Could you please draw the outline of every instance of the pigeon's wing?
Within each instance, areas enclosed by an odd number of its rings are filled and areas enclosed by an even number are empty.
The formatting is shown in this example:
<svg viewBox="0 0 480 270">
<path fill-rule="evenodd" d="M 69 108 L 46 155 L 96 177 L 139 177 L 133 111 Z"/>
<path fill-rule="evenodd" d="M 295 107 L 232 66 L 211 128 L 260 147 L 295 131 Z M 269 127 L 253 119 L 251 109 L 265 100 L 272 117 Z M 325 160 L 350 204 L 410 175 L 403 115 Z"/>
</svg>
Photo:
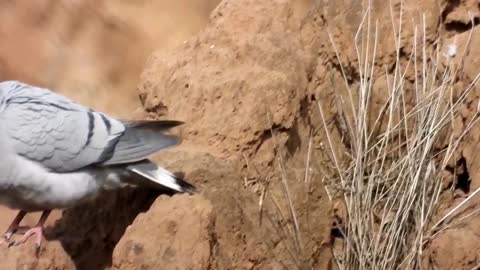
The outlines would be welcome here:
<svg viewBox="0 0 480 270">
<path fill-rule="evenodd" d="M 64 97 L 47 90 L 26 85 L 19 84 L 23 86 L 13 91 L 11 95 L 7 95 L 2 102 L 3 110 L 0 117 L 6 131 L 17 154 L 36 162 L 53 171 L 60 172 L 73 171 L 89 165 L 103 162 L 108 157 L 107 153 L 113 149 L 126 129 L 122 123 L 100 113 L 90 110 L 71 101 Z"/>
<path fill-rule="evenodd" d="M 48 169 L 58 172 L 64 172 L 73 171 L 91 165 L 112 165 L 125 164 L 142 160 L 161 149 L 174 145 L 178 143 L 177 137 L 164 134 L 162 132 L 183 123 L 178 121 L 144 121 L 122 122 L 79 105 L 63 96 L 54 93 L 48 90 L 16 82 L 0 83 L 0 88 L 3 92 L 1 103 L 2 109 L 0 117 L 12 142 L 14 148 L 18 154 L 28 159 L 39 163 Z"/>
</svg>

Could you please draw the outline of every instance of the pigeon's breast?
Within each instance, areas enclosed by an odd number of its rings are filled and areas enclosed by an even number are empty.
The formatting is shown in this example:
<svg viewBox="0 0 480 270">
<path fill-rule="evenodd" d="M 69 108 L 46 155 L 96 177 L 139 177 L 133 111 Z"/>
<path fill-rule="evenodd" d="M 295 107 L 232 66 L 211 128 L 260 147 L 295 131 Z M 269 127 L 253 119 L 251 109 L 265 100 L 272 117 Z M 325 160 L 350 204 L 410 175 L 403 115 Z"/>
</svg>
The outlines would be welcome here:
<svg viewBox="0 0 480 270">
<path fill-rule="evenodd" d="M 12 209 L 19 209 L 27 211 L 38 211 L 48 209 L 57 209 L 68 208 L 89 200 L 94 199 L 101 190 L 101 183 L 97 180 L 95 175 L 86 170 L 67 173 L 57 173 L 49 171 L 34 162 L 18 156 L 8 169 L 4 168 L 0 177 L 0 203 Z"/>
</svg>

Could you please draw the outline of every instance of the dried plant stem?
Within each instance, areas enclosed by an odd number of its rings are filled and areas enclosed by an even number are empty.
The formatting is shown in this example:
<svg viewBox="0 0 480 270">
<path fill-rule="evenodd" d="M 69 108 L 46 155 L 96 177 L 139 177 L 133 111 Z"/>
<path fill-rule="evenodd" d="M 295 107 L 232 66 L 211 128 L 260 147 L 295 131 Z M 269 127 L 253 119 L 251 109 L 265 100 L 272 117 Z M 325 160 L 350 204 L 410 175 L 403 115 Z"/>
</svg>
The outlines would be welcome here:
<svg viewBox="0 0 480 270">
<path fill-rule="evenodd" d="M 378 30 L 376 22 L 372 23 L 369 5 L 365 12 L 354 40 L 359 76 L 358 84 L 350 85 L 347 74 L 340 61 L 340 54 L 330 32 L 329 37 L 336 55 L 345 84 L 345 90 L 349 101 L 346 108 L 337 108 L 342 128 L 338 133 L 349 135 L 349 144 L 339 144 L 326 122 L 327 116 L 320 101 L 318 107 L 326 145 L 326 165 L 319 171 L 327 178 L 332 178 L 333 184 L 327 186 L 327 193 L 331 198 L 336 185 L 342 188 L 340 199 L 344 200 L 347 210 L 343 253 L 334 255 L 340 269 L 380 269 L 417 268 L 421 261 L 421 255 L 431 231 L 435 229 L 480 191 L 476 191 L 432 227 L 432 217 L 437 208 L 442 184 L 442 171 L 455 152 L 462 138 L 479 121 L 478 114 L 471 119 L 459 136 L 446 138 L 448 147 L 439 152 L 436 146 L 444 134 L 451 134 L 453 120 L 458 114 L 460 105 L 465 101 L 478 81 L 479 75 L 457 97 L 453 97 L 455 81 L 459 70 L 439 67 L 441 52 L 435 51 L 436 59 L 429 59 L 425 15 L 421 27 L 415 27 L 411 52 L 407 59 L 403 56 L 402 31 L 403 2 L 400 4 L 400 18 L 395 19 L 391 10 L 396 55 L 396 64 L 393 70 L 385 70 L 388 88 L 388 97 L 376 118 L 371 119 L 373 107 L 371 103 L 374 79 L 383 73 L 376 71 L 376 59 Z M 336 93 L 336 100 L 343 99 Z"/>
</svg>

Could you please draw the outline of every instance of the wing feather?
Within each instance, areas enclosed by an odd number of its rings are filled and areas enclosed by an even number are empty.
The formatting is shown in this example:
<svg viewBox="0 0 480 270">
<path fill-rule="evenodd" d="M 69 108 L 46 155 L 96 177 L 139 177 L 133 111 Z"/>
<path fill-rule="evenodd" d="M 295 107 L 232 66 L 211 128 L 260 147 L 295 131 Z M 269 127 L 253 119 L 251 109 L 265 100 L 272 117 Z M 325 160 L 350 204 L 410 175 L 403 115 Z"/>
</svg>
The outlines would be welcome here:
<svg viewBox="0 0 480 270">
<path fill-rule="evenodd" d="M 56 172 L 70 172 L 92 165 L 105 166 L 131 163 L 146 159 L 150 155 L 164 148 L 177 144 L 179 139 L 174 136 L 163 134 L 162 132 L 183 123 L 178 121 L 139 121 L 121 122 L 101 113 L 93 111 L 49 90 L 32 86 L 18 82 L 9 81 L 0 83 L 0 120 L 4 123 L 5 129 L 17 154 L 36 162 L 49 169 Z"/>
<path fill-rule="evenodd" d="M 17 153 L 26 158 L 39 163 L 52 171 L 63 172 L 73 171 L 89 165 L 101 162 L 102 154 L 109 145 L 110 141 L 122 135 L 125 129 L 123 124 L 118 121 L 79 105 L 59 95 L 44 89 L 25 85 L 23 87 L 7 93 L 3 110 L 0 116 L 6 127 L 7 132 Z"/>
</svg>

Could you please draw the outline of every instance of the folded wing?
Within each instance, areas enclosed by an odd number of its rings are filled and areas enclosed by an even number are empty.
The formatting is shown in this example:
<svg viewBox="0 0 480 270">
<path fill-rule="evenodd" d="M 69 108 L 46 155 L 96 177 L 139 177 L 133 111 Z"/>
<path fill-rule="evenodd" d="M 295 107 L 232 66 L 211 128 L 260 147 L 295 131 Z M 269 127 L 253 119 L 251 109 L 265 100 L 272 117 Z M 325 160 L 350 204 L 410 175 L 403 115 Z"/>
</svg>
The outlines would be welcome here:
<svg viewBox="0 0 480 270">
<path fill-rule="evenodd" d="M 161 149 L 179 143 L 176 137 L 163 134 L 161 132 L 183 123 L 176 121 L 156 121 L 122 122 L 84 107 L 64 97 L 44 89 L 21 83 L 8 82 L 0 84 L 0 88 L 9 87 L 3 97 L 3 110 L 0 115 L 14 148 L 18 154 L 30 160 L 35 161 L 54 172 L 69 172 L 93 165 L 109 165 L 124 164 L 142 160 Z"/>
</svg>

